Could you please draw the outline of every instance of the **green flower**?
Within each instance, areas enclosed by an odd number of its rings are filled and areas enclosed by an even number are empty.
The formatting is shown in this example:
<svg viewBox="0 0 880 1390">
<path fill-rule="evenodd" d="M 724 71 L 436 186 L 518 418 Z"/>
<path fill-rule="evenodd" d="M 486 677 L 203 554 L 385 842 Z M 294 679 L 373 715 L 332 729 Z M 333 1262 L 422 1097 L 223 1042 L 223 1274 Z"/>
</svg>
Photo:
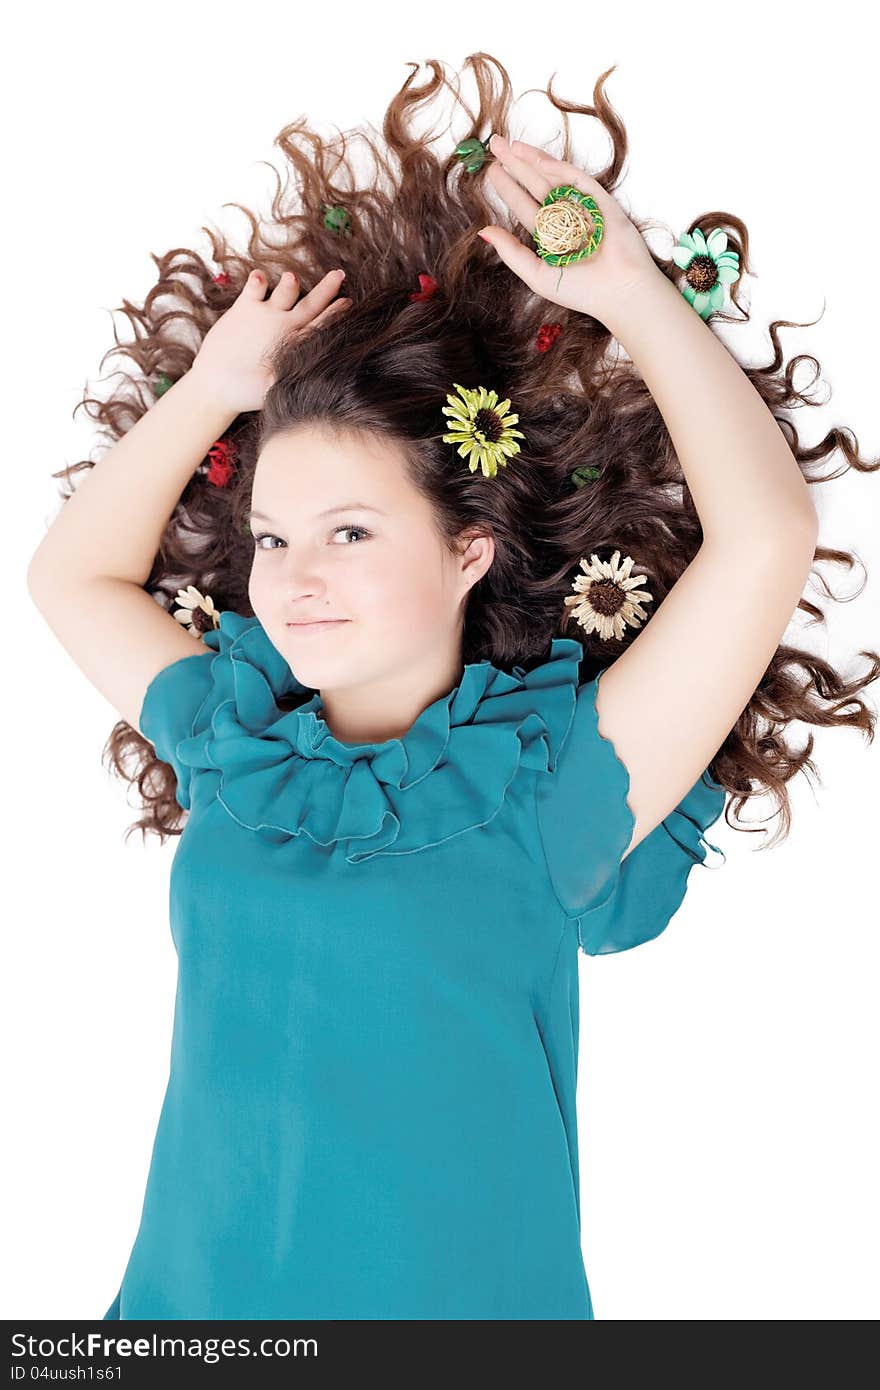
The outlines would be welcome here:
<svg viewBox="0 0 880 1390">
<path fill-rule="evenodd" d="M 507 458 L 519 452 L 520 446 L 514 437 L 525 438 L 519 430 L 509 428 L 519 420 L 518 414 L 506 414 L 510 402 L 509 398 L 498 403 L 497 393 L 482 386 L 472 389 L 453 383 L 463 399 L 458 399 L 450 392 L 446 398 L 449 404 L 442 407 L 442 412 L 452 418 L 453 430 L 442 436 L 444 442 L 460 445 L 457 452 L 464 459 L 471 455 L 469 467 L 472 473 L 481 465 L 484 476 L 493 478 L 497 473 L 498 465 L 506 466 Z"/>
<path fill-rule="evenodd" d="M 488 140 L 484 142 L 475 137 L 461 141 L 457 144 L 454 152 L 463 165 L 466 173 L 477 173 L 490 155 L 488 148 Z"/>
<path fill-rule="evenodd" d="M 705 320 L 712 312 L 724 308 L 724 284 L 731 284 L 740 277 L 738 252 L 727 250 L 728 239 L 725 231 L 716 228 L 706 238 L 698 227 L 691 233 L 682 233 L 677 246 L 673 247 L 672 257 L 676 265 L 686 272 L 686 285 L 681 289 L 684 296 Z"/>
<path fill-rule="evenodd" d="M 350 235 L 351 229 L 350 225 L 351 215 L 345 207 L 322 204 L 325 210 L 323 222 L 326 229 Z"/>
<path fill-rule="evenodd" d="M 600 476 L 600 471 L 597 467 L 584 465 L 575 469 L 570 476 L 573 483 L 577 488 L 585 485 L 590 482 L 598 480 Z"/>
</svg>

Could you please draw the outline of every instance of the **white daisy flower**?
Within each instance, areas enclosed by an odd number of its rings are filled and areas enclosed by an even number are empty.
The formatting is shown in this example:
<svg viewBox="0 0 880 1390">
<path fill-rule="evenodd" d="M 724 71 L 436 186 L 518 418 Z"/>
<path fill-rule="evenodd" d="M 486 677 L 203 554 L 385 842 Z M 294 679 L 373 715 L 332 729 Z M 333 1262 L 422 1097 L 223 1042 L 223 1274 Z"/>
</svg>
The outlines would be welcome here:
<svg viewBox="0 0 880 1390">
<path fill-rule="evenodd" d="M 620 551 L 616 549 L 610 561 L 602 561 L 593 553 L 590 564 L 582 557 L 579 563 L 585 573 L 577 575 L 573 583 L 576 593 L 565 598 L 564 603 L 570 610 L 568 618 L 574 617 L 587 633 L 596 631 L 602 640 L 623 639 L 627 623 L 635 628 L 648 615 L 640 603 L 653 601 L 649 591 L 638 589 L 646 576 L 630 576 L 634 560 L 629 555 L 620 563 Z"/>
<path fill-rule="evenodd" d="M 190 631 L 195 636 L 199 637 L 203 632 L 220 627 L 220 618 L 210 596 L 202 595 L 195 586 L 191 585 L 184 589 L 178 590 L 176 600 L 179 606 L 173 613 L 174 618 Z"/>
</svg>

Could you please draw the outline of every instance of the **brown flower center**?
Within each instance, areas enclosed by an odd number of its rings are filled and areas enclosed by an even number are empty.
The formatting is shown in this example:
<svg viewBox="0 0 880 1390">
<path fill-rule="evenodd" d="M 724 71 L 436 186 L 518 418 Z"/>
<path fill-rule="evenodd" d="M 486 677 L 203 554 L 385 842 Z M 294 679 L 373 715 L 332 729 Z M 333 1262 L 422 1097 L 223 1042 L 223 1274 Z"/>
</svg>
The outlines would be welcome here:
<svg viewBox="0 0 880 1390">
<path fill-rule="evenodd" d="M 711 256 L 697 255 L 692 260 L 686 272 L 686 279 L 696 292 L 709 292 L 718 280 L 717 267 Z"/>
<path fill-rule="evenodd" d="M 202 633 L 212 630 L 214 626 L 213 618 L 201 607 L 197 606 L 192 610 L 192 626 L 197 632 Z"/>
<path fill-rule="evenodd" d="M 620 610 L 625 602 L 625 594 L 616 583 L 608 579 L 592 581 L 589 591 L 589 601 L 594 610 L 601 615 L 611 617 Z"/>
<path fill-rule="evenodd" d="M 487 442 L 495 443 L 501 438 L 503 427 L 498 414 L 490 408 L 480 408 L 474 418 L 473 425 L 474 429 L 482 433 Z"/>
</svg>

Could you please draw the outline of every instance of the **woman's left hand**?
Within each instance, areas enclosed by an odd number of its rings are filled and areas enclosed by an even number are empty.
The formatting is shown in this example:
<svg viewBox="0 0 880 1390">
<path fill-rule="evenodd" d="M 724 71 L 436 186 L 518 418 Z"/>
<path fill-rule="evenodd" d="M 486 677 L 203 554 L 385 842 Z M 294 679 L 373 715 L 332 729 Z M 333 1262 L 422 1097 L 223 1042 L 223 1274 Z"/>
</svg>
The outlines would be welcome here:
<svg viewBox="0 0 880 1390">
<path fill-rule="evenodd" d="M 532 234 L 539 208 L 552 187 L 570 183 L 594 198 L 604 218 L 603 238 L 594 254 L 564 267 L 550 265 L 508 231 L 494 224 L 484 228 L 486 238 L 509 268 L 537 294 L 557 305 L 596 317 L 608 326 L 608 318 L 613 318 L 615 305 L 662 273 L 653 260 L 645 240 L 619 204 L 594 178 L 570 163 L 564 162 L 529 144 L 514 140 L 509 146 L 499 135 L 493 135 L 488 146 L 495 159 L 486 173 L 494 188 L 525 228 Z"/>
</svg>

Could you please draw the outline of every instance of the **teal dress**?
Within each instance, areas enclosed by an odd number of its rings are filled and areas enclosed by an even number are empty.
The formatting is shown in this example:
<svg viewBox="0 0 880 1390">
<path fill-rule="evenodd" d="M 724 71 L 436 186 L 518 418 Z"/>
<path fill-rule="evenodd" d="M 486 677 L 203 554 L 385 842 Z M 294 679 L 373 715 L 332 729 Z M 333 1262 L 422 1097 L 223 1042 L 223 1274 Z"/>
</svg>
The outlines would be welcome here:
<svg viewBox="0 0 880 1390">
<path fill-rule="evenodd" d="M 177 800 L 189 813 L 170 868 L 170 925 L 178 966 L 170 1065 L 136 1237 L 107 1319 L 592 1319 L 594 1315 L 581 1247 L 576 1103 L 579 949 L 589 955 L 627 949 L 658 935 L 681 903 L 691 867 L 706 860 L 701 834 L 723 812 L 725 793 L 706 773 L 668 817 L 620 864 L 632 830 L 626 770 L 597 728 L 596 679 L 579 685 L 580 642 L 557 637 L 543 663 L 508 673 L 485 660 L 466 665 L 458 686 L 428 706 L 403 736 L 375 744 L 338 742 L 321 716 L 320 694 L 301 685 L 256 618 L 225 610 L 200 651 L 162 668 L 146 690 L 139 727 L 177 774 Z"/>
</svg>

